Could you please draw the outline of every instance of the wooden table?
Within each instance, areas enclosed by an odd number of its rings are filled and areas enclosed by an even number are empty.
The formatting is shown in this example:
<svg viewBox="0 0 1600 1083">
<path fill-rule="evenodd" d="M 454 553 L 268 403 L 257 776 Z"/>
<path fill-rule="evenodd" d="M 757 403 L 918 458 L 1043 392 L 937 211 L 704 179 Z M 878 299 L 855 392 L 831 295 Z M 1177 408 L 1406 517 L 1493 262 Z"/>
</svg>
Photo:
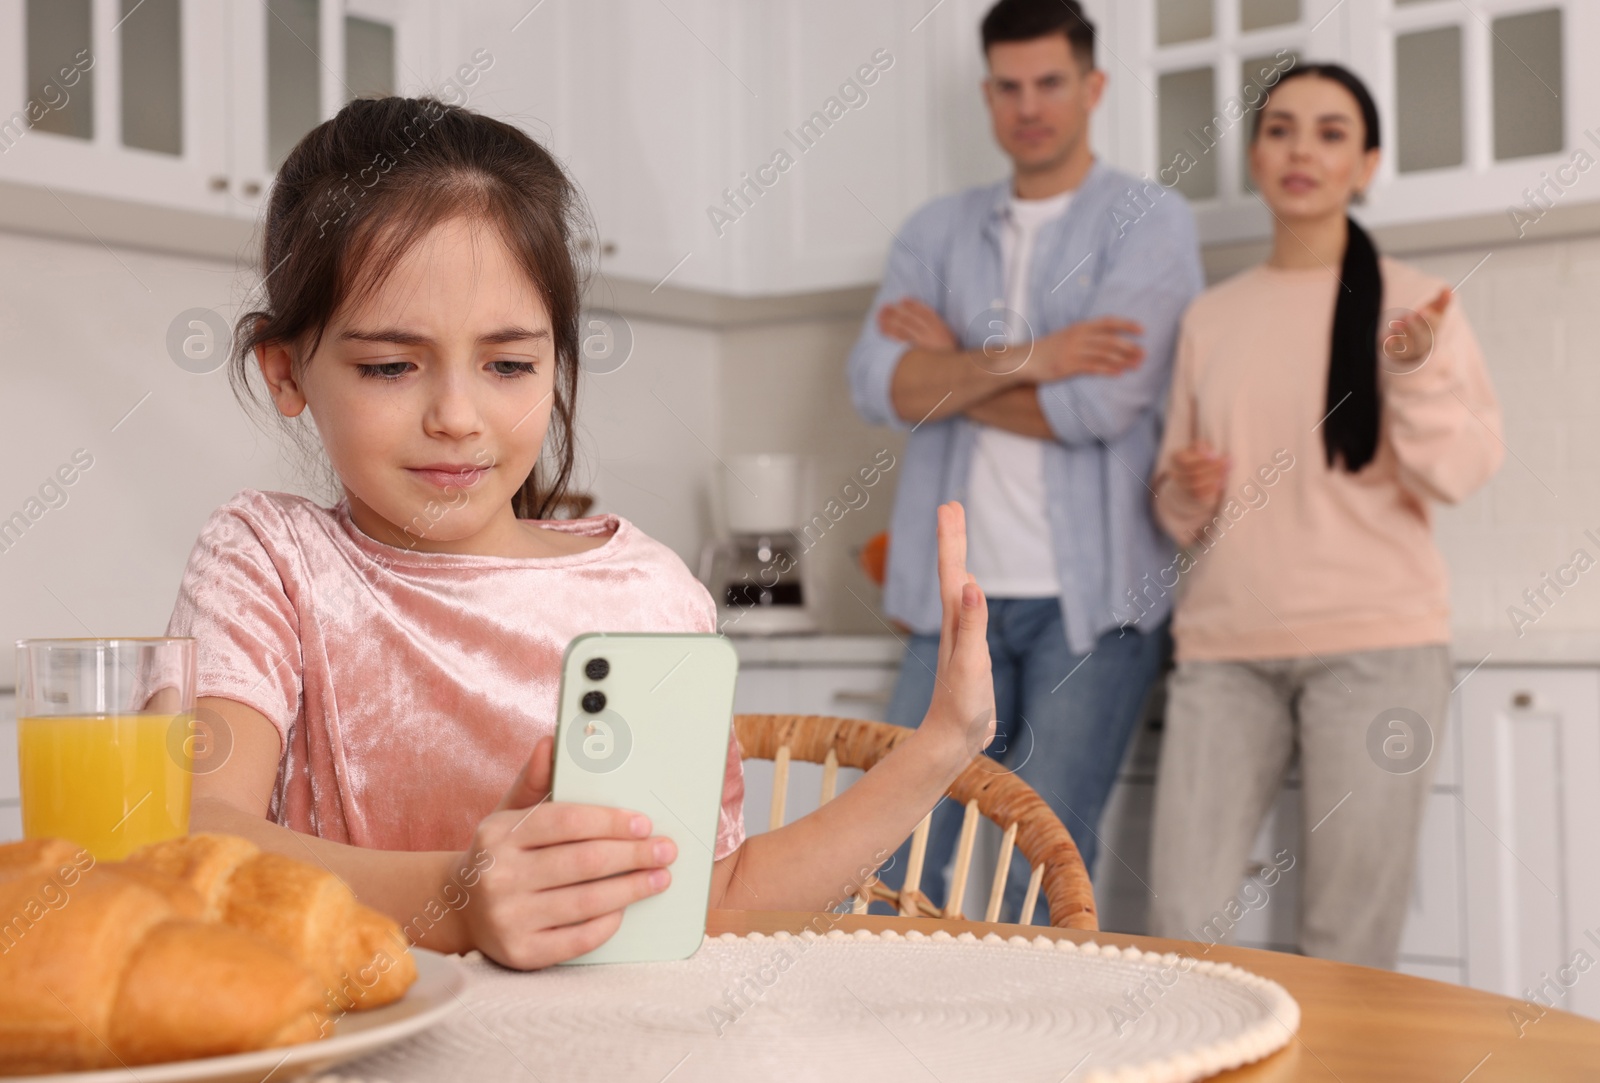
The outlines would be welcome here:
<svg viewBox="0 0 1600 1083">
<path fill-rule="evenodd" d="M 1229 962 L 1280 983 L 1298 1002 L 1303 1013 L 1298 1034 L 1283 1050 L 1255 1064 L 1213 1077 L 1226 1083 L 1298 1081 L 1449 1083 L 1505 1081 L 1600 1080 L 1600 1022 L 1488 993 L 1388 971 L 1275 952 L 1130 935 L 982 922 L 828 914 L 829 928 L 961 933 L 1038 936 L 1127 946 Z M 819 916 L 805 912 L 711 910 L 708 920 L 709 934 L 789 931 L 796 934 Z M 1600 981 L 1600 970 L 1580 980 Z"/>
</svg>

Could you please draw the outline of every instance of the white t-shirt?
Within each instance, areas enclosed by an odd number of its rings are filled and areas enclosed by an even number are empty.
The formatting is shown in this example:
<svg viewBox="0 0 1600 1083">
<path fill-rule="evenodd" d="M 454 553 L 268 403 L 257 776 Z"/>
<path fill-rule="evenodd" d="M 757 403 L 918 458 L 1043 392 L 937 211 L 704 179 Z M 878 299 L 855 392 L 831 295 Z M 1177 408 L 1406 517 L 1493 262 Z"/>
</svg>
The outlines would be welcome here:
<svg viewBox="0 0 1600 1083">
<path fill-rule="evenodd" d="M 988 597 L 1025 597 L 1058 596 L 1061 588 L 1056 568 L 1042 473 L 1044 441 L 980 423 L 965 501 L 968 540 L 967 565 Z M 1026 304 L 1029 273 L 1035 238 L 1042 224 L 1064 213 L 1072 194 L 1070 190 L 1045 199 L 1027 200 L 1011 197 L 1009 218 L 1001 232 L 1001 252 L 1006 294 L 1005 307 L 1031 321 Z M 1021 331 L 1020 321 L 1009 320 L 1014 332 Z"/>
</svg>

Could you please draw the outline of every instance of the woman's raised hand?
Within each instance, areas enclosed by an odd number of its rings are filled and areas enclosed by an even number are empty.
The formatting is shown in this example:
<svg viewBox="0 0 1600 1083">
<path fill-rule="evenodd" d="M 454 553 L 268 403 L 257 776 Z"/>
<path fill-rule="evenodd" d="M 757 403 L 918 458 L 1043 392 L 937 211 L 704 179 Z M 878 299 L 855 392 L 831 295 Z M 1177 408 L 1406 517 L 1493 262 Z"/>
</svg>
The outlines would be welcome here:
<svg viewBox="0 0 1600 1083">
<path fill-rule="evenodd" d="M 1190 501 L 1208 508 L 1213 507 L 1221 497 L 1229 464 L 1228 458 L 1214 450 L 1205 441 L 1196 441 L 1187 447 L 1174 452 L 1170 466 L 1171 475 Z"/>
<path fill-rule="evenodd" d="M 626 905 L 666 889 L 671 873 L 664 867 L 677 857 L 675 844 L 665 836 L 651 838 L 648 817 L 630 810 L 548 800 L 555 739 L 546 736 L 535 745 L 532 755 L 495 810 L 478 823 L 466 861 L 484 867 L 461 910 L 474 947 L 501 964 L 518 969 L 536 969 L 575 957 L 604 943 L 620 926 Z"/>
<path fill-rule="evenodd" d="M 1423 308 L 1396 319 L 1391 319 L 1380 331 L 1382 356 L 1392 370 L 1403 373 L 1418 367 L 1431 355 L 1436 339 L 1435 329 L 1443 319 L 1454 292 L 1446 286 Z"/>
<path fill-rule="evenodd" d="M 995 707 L 990 656 L 987 641 L 987 609 L 985 597 L 975 578 L 966 569 L 966 540 L 964 510 L 959 502 L 952 501 L 937 508 L 938 570 L 942 617 L 935 685 L 930 707 L 919 729 L 942 737 L 958 748 L 963 765 L 987 746 L 995 734 Z"/>
</svg>

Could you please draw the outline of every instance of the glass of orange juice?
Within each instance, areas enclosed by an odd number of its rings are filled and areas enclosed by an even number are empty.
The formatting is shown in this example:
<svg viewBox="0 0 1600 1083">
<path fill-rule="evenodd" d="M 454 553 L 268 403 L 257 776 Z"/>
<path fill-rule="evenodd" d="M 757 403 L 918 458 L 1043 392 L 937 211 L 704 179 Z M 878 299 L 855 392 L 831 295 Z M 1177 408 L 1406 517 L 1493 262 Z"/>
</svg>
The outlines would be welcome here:
<svg viewBox="0 0 1600 1083">
<path fill-rule="evenodd" d="M 85 848 L 98 860 L 118 860 L 144 845 L 188 833 L 193 759 L 192 733 L 195 691 L 195 643 L 189 636 L 109 639 L 30 639 L 18 641 L 17 714 L 22 819 L 25 838 L 62 837 Z"/>
</svg>

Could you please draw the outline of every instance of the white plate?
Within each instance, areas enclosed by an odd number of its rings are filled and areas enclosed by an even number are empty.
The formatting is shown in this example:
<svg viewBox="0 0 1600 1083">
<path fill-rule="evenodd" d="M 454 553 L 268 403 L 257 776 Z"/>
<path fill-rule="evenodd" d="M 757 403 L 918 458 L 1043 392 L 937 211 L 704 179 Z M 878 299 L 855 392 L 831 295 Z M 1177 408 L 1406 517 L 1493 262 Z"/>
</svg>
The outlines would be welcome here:
<svg viewBox="0 0 1600 1083">
<path fill-rule="evenodd" d="M 332 1037 L 254 1052 L 86 1072 L 62 1072 L 36 1076 L 7 1078 L 6 1083 L 129 1083 L 131 1078 L 144 1083 L 259 1083 L 263 1078 L 284 1079 L 315 1073 L 345 1060 L 401 1040 L 436 1024 L 457 1007 L 467 980 L 466 972 L 455 959 L 426 949 L 412 948 L 419 976 L 401 1000 L 381 1008 L 347 1014 L 338 1020 Z"/>
</svg>

